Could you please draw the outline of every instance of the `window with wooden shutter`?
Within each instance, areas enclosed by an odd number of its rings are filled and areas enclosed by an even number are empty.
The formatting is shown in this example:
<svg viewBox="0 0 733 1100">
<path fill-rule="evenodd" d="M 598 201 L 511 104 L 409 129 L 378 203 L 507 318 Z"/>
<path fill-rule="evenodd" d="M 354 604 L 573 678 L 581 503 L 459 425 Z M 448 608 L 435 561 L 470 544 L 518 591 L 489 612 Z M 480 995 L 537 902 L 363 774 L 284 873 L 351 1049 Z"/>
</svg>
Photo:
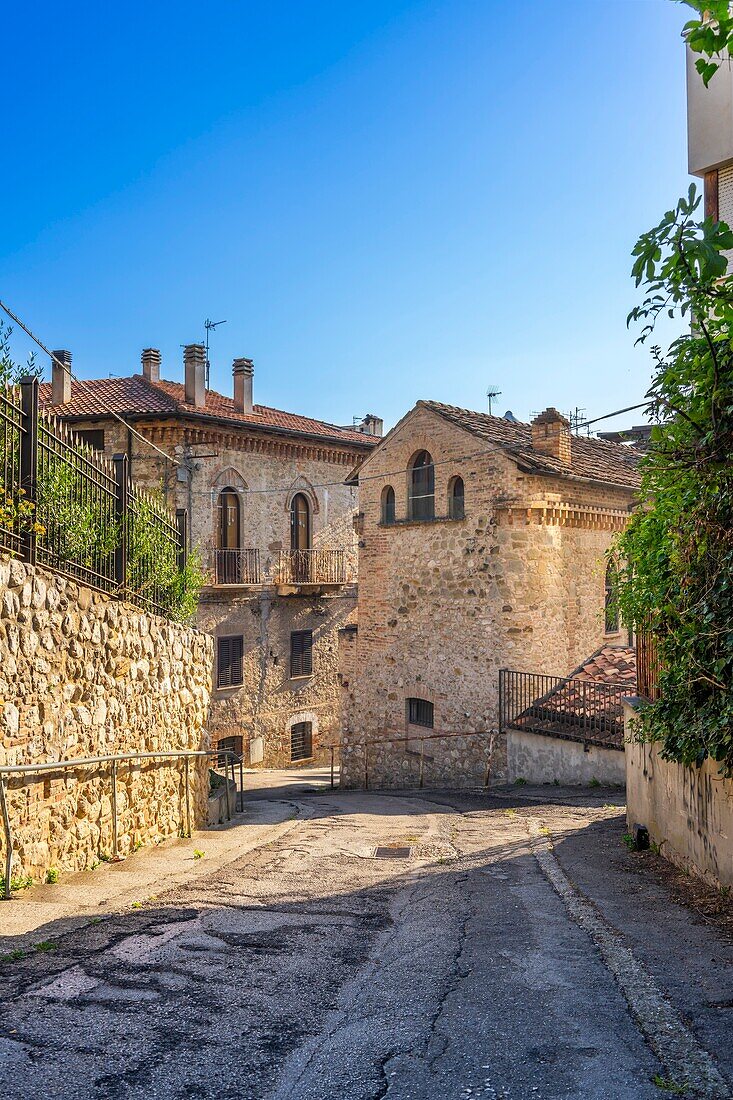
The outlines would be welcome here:
<svg viewBox="0 0 733 1100">
<path fill-rule="evenodd" d="M 224 688 L 243 684 L 243 636 L 234 636 L 222 637 L 217 640 L 217 687 Z"/>
<path fill-rule="evenodd" d="M 312 666 L 313 633 L 311 630 L 291 632 L 290 677 L 308 676 L 312 674 Z"/>
</svg>

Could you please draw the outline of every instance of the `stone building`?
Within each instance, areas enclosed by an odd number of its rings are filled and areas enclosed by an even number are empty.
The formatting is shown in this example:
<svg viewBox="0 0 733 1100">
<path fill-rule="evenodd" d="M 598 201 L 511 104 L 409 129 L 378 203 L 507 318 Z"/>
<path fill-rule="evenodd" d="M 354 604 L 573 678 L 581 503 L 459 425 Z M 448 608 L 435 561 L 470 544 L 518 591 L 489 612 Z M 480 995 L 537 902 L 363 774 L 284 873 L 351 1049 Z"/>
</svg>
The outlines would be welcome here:
<svg viewBox="0 0 733 1100">
<path fill-rule="evenodd" d="M 351 480 L 359 485 L 359 618 L 340 635 L 340 664 L 343 697 L 342 782 L 361 786 L 366 768 L 374 780 L 388 783 L 415 778 L 414 748 L 426 734 L 452 733 L 456 738 L 429 742 L 432 778 L 475 778 L 486 765 L 486 738 L 473 735 L 497 728 L 499 669 L 506 668 L 565 676 L 603 645 L 627 641 L 613 603 L 613 572 L 604 560 L 614 535 L 625 526 L 638 483 L 635 448 L 570 434 L 568 422 L 553 408 L 539 415 L 531 425 L 421 400 L 372 451 Z M 495 744 L 493 775 L 506 775 L 506 748 Z M 392 744 L 365 753 L 363 741 L 392 737 Z"/>
<path fill-rule="evenodd" d="M 382 422 L 370 415 L 358 426 L 345 428 L 253 403 L 253 365 L 249 359 L 236 359 L 233 366 L 233 397 L 207 389 L 205 355 L 202 345 L 188 345 L 184 351 L 184 383 L 162 380 L 160 352 L 152 348 L 142 352 L 142 373 L 131 377 L 72 382 L 70 372 L 54 365 L 52 382 L 41 386 L 41 401 L 90 443 L 108 455 L 127 454 L 131 476 L 139 486 L 160 487 L 171 507 L 187 509 L 189 546 L 199 548 L 208 579 L 199 606 L 197 625 L 214 637 L 216 646 L 210 725 L 212 743 L 242 751 L 248 763 L 275 766 L 328 757 L 325 747 L 338 741 L 340 693 L 337 676 L 337 631 L 350 621 L 356 606 L 356 485 L 345 485 L 347 475 L 375 446 Z M 61 361 L 70 364 L 69 352 L 56 352 Z M 132 424 L 149 444 L 128 431 Z"/>
</svg>

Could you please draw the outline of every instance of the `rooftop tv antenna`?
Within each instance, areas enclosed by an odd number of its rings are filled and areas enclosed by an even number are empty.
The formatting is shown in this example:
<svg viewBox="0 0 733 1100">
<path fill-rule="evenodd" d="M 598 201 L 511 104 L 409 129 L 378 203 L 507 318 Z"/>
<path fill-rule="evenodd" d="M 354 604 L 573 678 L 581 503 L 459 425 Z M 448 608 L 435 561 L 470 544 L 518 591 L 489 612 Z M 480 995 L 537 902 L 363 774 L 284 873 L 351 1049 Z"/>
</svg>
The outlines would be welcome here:
<svg viewBox="0 0 733 1100">
<path fill-rule="evenodd" d="M 488 412 L 490 416 L 492 413 L 492 403 L 502 392 L 497 386 L 491 385 L 487 389 L 486 396 L 488 400 Z"/>
<path fill-rule="evenodd" d="M 226 323 L 226 320 L 222 320 L 217 322 L 212 322 L 208 317 L 205 321 L 206 339 L 205 338 L 206 361 L 206 370 L 205 381 L 206 389 L 210 389 L 210 372 L 209 349 L 209 338 L 210 332 L 214 330 L 220 325 Z"/>
</svg>

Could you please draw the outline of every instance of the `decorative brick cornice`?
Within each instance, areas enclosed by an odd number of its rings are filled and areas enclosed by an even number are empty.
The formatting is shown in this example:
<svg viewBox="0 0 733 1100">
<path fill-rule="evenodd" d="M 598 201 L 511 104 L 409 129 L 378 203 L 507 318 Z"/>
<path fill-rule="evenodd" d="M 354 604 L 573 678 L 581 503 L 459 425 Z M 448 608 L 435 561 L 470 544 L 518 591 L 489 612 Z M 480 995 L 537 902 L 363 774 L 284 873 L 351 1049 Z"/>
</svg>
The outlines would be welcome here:
<svg viewBox="0 0 733 1100">
<path fill-rule="evenodd" d="M 512 503 L 497 507 L 497 520 L 499 524 L 507 526 L 524 526 L 533 525 L 576 528 L 592 530 L 621 531 L 626 527 L 631 517 L 627 509 L 559 502 L 539 502 L 526 504 Z"/>
</svg>

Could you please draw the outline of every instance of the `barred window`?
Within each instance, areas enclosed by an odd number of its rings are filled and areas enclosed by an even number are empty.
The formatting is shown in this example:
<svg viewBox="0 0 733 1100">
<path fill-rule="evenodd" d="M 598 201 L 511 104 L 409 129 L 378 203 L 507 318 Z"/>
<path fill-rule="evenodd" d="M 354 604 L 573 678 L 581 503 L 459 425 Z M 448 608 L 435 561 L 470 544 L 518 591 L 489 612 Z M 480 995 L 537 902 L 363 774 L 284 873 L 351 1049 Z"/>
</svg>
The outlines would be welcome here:
<svg viewBox="0 0 733 1100">
<path fill-rule="evenodd" d="M 308 759 L 312 756 L 312 722 L 302 722 L 294 724 L 291 728 L 291 760 L 296 761 Z"/>
<path fill-rule="evenodd" d="M 308 676 L 312 674 L 313 666 L 312 662 L 313 634 L 311 630 L 291 632 L 290 677 Z"/>
<path fill-rule="evenodd" d="M 235 636 L 221 637 L 217 639 L 217 686 L 221 688 L 241 685 L 243 681 L 243 635 Z"/>
<path fill-rule="evenodd" d="M 434 705 L 430 701 L 418 698 L 410 698 L 407 700 L 408 708 L 408 722 L 412 725 L 418 725 L 430 728 L 434 728 Z"/>
</svg>

